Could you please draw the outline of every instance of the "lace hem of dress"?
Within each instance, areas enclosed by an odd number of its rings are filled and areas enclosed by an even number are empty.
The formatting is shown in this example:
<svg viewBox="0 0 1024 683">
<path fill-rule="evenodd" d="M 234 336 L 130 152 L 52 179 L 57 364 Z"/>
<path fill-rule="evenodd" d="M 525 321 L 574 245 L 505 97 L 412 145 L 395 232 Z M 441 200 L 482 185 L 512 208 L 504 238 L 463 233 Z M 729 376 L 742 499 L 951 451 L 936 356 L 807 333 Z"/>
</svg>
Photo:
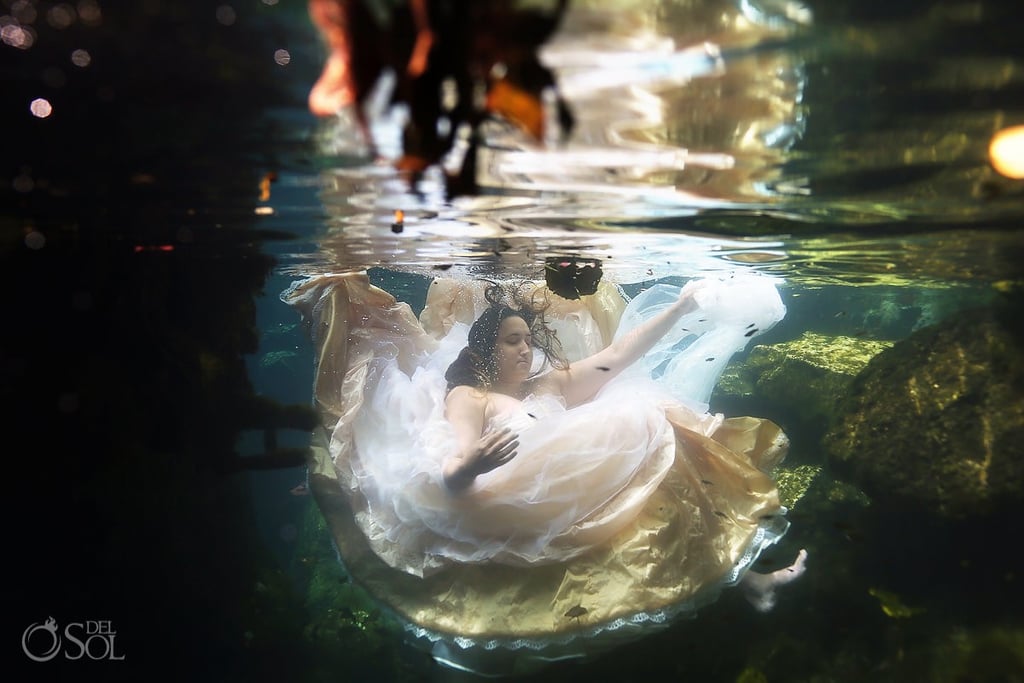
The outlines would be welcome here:
<svg viewBox="0 0 1024 683">
<path fill-rule="evenodd" d="M 570 632 L 539 638 L 520 637 L 508 638 L 475 638 L 445 633 L 420 626 L 392 612 L 393 616 L 402 624 L 413 645 L 429 652 L 433 659 L 444 666 L 484 676 L 502 676 L 542 666 L 555 661 L 590 657 L 648 634 L 653 630 L 664 628 L 681 619 L 695 617 L 698 610 L 716 601 L 723 589 L 736 585 L 764 550 L 778 542 L 785 534 L 789 526 L 783 507 L 779 516 L 763 521 L 755 533 L 747 550 L 725 577 L 689 599 L 655 610 L 645 610 Z"/>
</svg>

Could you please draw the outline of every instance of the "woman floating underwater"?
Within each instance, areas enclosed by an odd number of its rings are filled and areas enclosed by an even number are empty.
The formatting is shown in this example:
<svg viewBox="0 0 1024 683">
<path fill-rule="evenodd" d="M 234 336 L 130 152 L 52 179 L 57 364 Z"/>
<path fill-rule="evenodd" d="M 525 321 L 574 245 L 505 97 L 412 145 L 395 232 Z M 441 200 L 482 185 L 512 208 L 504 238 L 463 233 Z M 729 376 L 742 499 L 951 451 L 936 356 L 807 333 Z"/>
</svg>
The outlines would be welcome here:
<svg viewBox="0 0 1024 683">
<path fill-rule="evenodd" d="M 791 566 L 769 575 L 748 570 L 762 548 L 778 540 L 788 527 L 769 470 L 783 458 L 789 441 L 771 421 L 708 414 L 706 401 L 729 357 L 783 317 L 785 310 L 770 279 L 750 275 L 689 282 L 682 290 L 660 284 L 627 302 L 615 287 L 604 282 L 595 294 L 570 302 L 536 285 L 514 287 L 446 279 L 433 281 L 421 317 L 358 274 L 314 278 L 296 284 L 282 296 L 313 322 L 320 359 L 315 392 L 329 436 L 310 479 L 352 577 L 397 612 L 415 634 L 430 641 L 437 659 L 462 662 L 488 651 L 530 650 L 545 656 L 580 652 L 599 635 L 627 636 L 643 624 L 661 624 L 714 599 L 721 587 L 740 583 L 754 606 L 769 609 L 777 587 L 803 573 L 805 552 Z"/>
</svg>

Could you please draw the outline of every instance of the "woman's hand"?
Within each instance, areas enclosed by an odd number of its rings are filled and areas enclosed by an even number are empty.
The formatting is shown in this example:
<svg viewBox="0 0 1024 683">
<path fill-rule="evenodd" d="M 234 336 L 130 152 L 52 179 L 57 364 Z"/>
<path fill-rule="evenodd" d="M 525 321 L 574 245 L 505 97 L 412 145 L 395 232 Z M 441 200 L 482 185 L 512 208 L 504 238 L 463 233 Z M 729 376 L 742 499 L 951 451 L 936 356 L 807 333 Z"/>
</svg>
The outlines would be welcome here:
<svg viewBox="0 0 1024 683">
<path fill-rule="evenodd" d="M 687 313 L 692 311 L 699 307 L 696 296 L 699 292 L 707 288 L 708 284 L 707 280 L 690 280 L 682 287 L 678 299 L 677 304 L 680 308 L 682 313 Z"/>
<path fill-rule="evenodd" d="M 506 464 L 517 455 L 518 435 L 506 428 L 498 431 L 486 433 L 474 444 L 472 448 L 459 459 L 454 459 L 444 473 L 444 481 L 451 491 L 460 491 L 469 486 L 476 477 Z"/>
</svg>

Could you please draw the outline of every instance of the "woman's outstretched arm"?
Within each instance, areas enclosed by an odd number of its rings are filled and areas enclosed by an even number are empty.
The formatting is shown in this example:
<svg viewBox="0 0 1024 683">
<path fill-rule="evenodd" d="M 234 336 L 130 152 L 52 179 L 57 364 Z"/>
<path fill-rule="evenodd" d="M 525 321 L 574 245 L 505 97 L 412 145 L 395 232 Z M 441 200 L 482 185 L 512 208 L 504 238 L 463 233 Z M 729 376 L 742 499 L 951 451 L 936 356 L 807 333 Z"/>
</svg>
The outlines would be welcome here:
<svg viewBox="0 0 1024 683">
<path fill-rule="evenodd" d="M 606 348 L 591 356 L 571 364 L 568 369 L 552 371 L 545 380 L 555 383 L 556 390 L 560 392 L 569 407 L 588 401 L 610 380 L 638 360 L 660 340 L 683 315 L 697 309 L 693 294 L 704 285 L 704 281 L 691 281 L 683 287 L 678 299 L 665 310 L 638 326 Z"/>
</svg>

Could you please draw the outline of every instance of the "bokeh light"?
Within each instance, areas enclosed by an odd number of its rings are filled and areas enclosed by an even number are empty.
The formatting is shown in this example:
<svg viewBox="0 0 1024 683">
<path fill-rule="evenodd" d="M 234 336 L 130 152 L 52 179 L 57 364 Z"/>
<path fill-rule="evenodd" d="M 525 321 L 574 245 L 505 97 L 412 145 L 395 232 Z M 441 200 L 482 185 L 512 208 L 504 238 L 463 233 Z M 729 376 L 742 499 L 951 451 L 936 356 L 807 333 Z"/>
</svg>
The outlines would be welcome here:
<svg viewBox="0 0 1024 683">
<path fill-rule="evenodd" d="M 49 101 L 43 98 L 36 98 L 30 104 L 30 110 L 33 115 L 39 118 L 46 118 L 50 116 L 52 112 L 52 106 Z"/>
<path fill-rule="evenodd" d="M 75 66 L 82 68 L 88 67 L 91 62 L 91 56 L 88 51 L 81 49 L 77 49 L 72 52 L 71 61 Z"/>
<path fill-rule="evenodd" d="M 226 26 L 230 26 L 234 24 L 237 18 L 235 10 L 229 5 L 219 5 L 216 10 L 216 18 L 219 23 Z"/>
<path fill-rule="evenodd" d="M 31 192 L 35 188 L 35 183 L 31 175 L 30 169 L 23 168 L 17 176 L 15 176 L 12 182 L 12 188 L 17 192 L 23 194 Z"/>
<path fill-rule="evenodd" d="M 18 0 L 10 5 L 10 10 L 16 21 L 22 24 L 30 24 L 34 23 L 37 17 L 37 11 L 34 3 L 29 0 Z"/>
<path fill-rule="evenodd" d="M 47 13 L 47 22 L 53 27 L 57 29 L 63 29 L 67 28 L 73 24 L 77 18 L 77 14 L 75 8 L 70 5 L 65 3 L 61 3 L 49 9 Z"/>
<path fill-rule="evenodd" d="M 25 234 L 24 241 L 25 246 L 32 250 L 40 250 L 45 246 L 46 240 L 45 235 L 37 230 L 31 229 Z"/>
<path fill-rule="evenodd" d="M 35 43 L 35 34 L 29 29 L 11 21 L 7 18 L 9 22 L 0 27 L 0 41 L 12 47 L 23 49 L 28 49 Z"/>
<path fill-rule="evenodd" d="M 93 0 L 81 0 L 77 6 L 78 16 L 83 23 L 90 26 L 95 26 L 101 24 L 102 16 L 98 3 Z"/>
<path fill-rule="evenodd" d="M 989 147 L 990 162 L 995 170 L 1006 177 L 1017 179 L 1024 179 L 1024 124 L 999 130 L 993 137 Z"/>
<path fill-rule="evenodd" d="M 274 54 L 274 59 L 277 64 L 282 66 L 286 65 L 290 62 L 291 58 L 289 51 L 285 49 L 277 49 Z"/>
</svg>

